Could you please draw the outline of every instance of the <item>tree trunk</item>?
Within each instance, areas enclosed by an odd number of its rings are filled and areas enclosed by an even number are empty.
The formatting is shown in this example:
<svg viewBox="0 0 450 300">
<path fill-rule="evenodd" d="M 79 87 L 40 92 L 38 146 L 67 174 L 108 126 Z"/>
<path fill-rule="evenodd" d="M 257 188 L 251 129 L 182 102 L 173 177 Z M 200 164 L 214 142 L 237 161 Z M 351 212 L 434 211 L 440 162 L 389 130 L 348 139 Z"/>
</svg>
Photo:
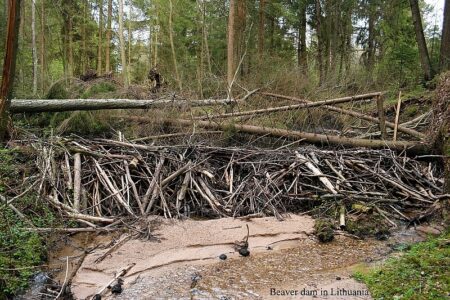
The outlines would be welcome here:
<svg viewBox="0 0 450 300">
<path fill-rule="evenodd" d="M 31 12 L 32 17 L 31 15 L 32 21 L 31 19 L 32 39 L 32 52 L 33 78 L 33 95 L 37 95 L 37 83 L 38 63 L 37 53 L 36 38 L 36 4 L 35 0 L 32 0 L 31 7 L 32 5 Z"/>
<path fill-rule="evenodd" d="M 316 18 L 316 23 L 317 45 L 317 55 L 319 74 L 319 85 L 322 85 L 324 81 L 324 75 L 323 54 L 323 38 L 321 22 L 322 17 L 320 0 L 315 0 Z"/>
<path fill-rule="evenodd" d="M 83 16 L 82 35 L 82 52 L 81 56 L 82 60 L 82 74 L 86 74 L 88 62 L 87 55 L 87 37 L 86 33 L 87 13 L 87 8 L 88 4 L 87 1 L 89 0 L 84 0 L 83 3 Z"/>
<path fill-rule="evenodd" d="M 236 68 L 240 67 L 240 72 L 243 77 L 244 73 L 244 66 L 239 66 L 240 60 L 243 63 L 242 57 L 244 56 L 246 44 L 245 40 L 246 22 L 247 11 L 246 0 L 237 0 L 237 4 L 235 32 L 235 46 L 236 44 L 235 64 Z"/>
<path fill-rule="evenodd" d="M 182 82 L 179 74 L 178 69 L 176 54 L 174 43 L 173 30 L 173 7 L 172 0 L 169 0 L 169 36 L 171 48 L 175 74 L 179 90 L 182 91 Z"/>
<path fill-rule="evenodd" d="M 111 69 L 110 62 L 110 50 L 111 46 L 112 30 L 112 0 L 108 0 L 107 22 L 106 42 L 105 55 L 105 70 L 106 74 L 110 73 Z"/>
<path fill-rule="evenodd" d="M 260 0 L 259 3 L 259 17 L 258 38 L 258 53 L 260 61 L 261 63 L 263 56 L 264 52 L 265 36 L 265 0 Z"/>
<path fill-rule="evenodd" d="M 297 51 L 298 61 L 298 65 L 302 72 L 306 75 L 308 67 L 307 62 L 307 57 L 306 34 L 306 25 L 307 21 L 306 14 L 306 4 L 304 1 L 300 1 L 299 6 L 300 4 L 299 11 L 299 16 L 298 39 L 298 47 Z"/>
<path fill-rule="evenodd" d="M 419 55 L 424 75 L 424 80 L 428 81 L 432 79 L 432 71 L 431 64 L 426 43 L 424 35 L 420 11 L 419 7 L 418 0 L 409 0 L 411 8 L 412 15 L 414 26 L 416 38 L 419 50 Z"/>
<path fill-rule="evenodd" d="M 371 4 L 369 4 L 368 29 L 368 33 L 367 64 L 368 68 L 370 72 L 372 71 L 374 66 L 375 60 L 375 13 L 376 13 Z"/>
<path fill-rule="evenodd" d="M 184 107 L 189 105 L 196 106 L 203 106 L 224 105 L 236 102 L 225 99 L 216 100 L 214 99 L 200 100 L 177 100 L 175 101 L 171 99 L 147 100 L 113 99 L 55 99 L 47 100 L 25 99 L 13 99 L 10 103 L 9 111 L 12 113 L 26 113 L 51 112 L 95 110 L 118 109 L 145 109 L 157 107 L 162 108 L 170 106 L 179 107 Z"/>
<path fill-rule="evenodd" d="M 129 85 L 129 83 L 127 73 L 127 64 L 125 52 L 125 43 L 123 33 L 123 1 L 125 0 L 119 0 L 119 35 L 120 49 L 121 59 L 122 69 L 122 73 L 124 84 L 125 89 L 127 89 Z"/>
<path fill-rule="evenodd" d="M 429 146 L 424 143 L 416 141 L 415 142 L 399 141 L 395 142 L 382 140 L 375 140 L 352 138 L 330 135 L 318 134 L 274 128 L 249 125 L 230 124 L 226 123 L 220 124 L 207 121 L 198 121 L 178 119 L 172 119 L 166 119 L 166 122 L 170 124 L 183 125 L 195 125 L 199 127 L 216 130 L 230 131 L 230 126 L 234 131 L 261 135 L 299 140 L 306 140 L 304 141 L 324 146 L 334 145 L 340 147 L 344 146 L 355 147 L 363 147 L 377 149 L 387 148 L 398 151 L 406 151 L 414 154 L 425 153 L 429 153 Z M 132 116 L 125 119 L 140 122 L 153 122 L 154 119 L 146 117 L 137 117 Z"/>
<path fill-rule="evenodd" d="M 230 0 L 229 8 L 228 27 L 228 32 L 227 55 L 227 76 L 228 90 L 229 96 L 231 99 L 231 89 L 235 71 L 235 56 L 234 58 L 235 49 L 235 0 Z"/>
<path fill-rule="evenodd" d="M 18 43 L 18 35 L 17 35 L 20 22 L 20 12 L 21 0 L 8 0 L 8 15 L 7 26 L 6 41 L 5 54 L 3 66 L 2 79 L 0 89 L 0 142 L 3 142 L 5 138 L 8 124 L 8 118 L 7 111 L 9 107 L 15 74 L 16 58 Z"/>
<path fill-rule="evenodd" d="M 71 78 L 73 76 L 74 72 L 74 67 L 73 48 L 73 18 L 70 14 L 69 16 L 68 21 L 68 74 Z"/>
<path fill-rule="evenodd" d="M 40 41 L 41 45 L 40 50 L 40 65 L 41 73 L 40 71 L 41 89 L 43 95 L 45 92 L 45 40 L 45 5 L 44 0 L 41 0 L 41 15 L 40 26 L 41 24 Z"/>
<path fill-rule="evenodd" d="M 159 36 L 160 26 L 159 16 L 159 12 L 157 4 L 155 4 L 156 25 L 156 29 L 154 33 L 154 54 L 153 67 L 155 67 L 156 69 L 158 62 L 158 50 Z"/>
<path fill-rule="evenodd" d="M 445 71 L 450 70 L 450 0 L 446 0 L 445 3 L 444 14 L 444 18 L 442 30 L 442 34 L 440 54 L 440 69 L 441 71 Z"/>
<path fill-rule="evenodd" d="M 103 49 L 102 51 L 103 39 L 103 0 L 99 0 L 98 2 L 99 8 L 99 19 L 98 38 L 98 43 L 97 62 L 97 75 L 100 76 L 102 75 L 102 55 Z"/>
<path fill-rule="evenodd" d="M 329 105 L 325 105 L 321 107 L 331 111 L 347 115 L 352 116 L 359 119 L 368 121 L 377 124 L 381 123 L 379 119 L 359 112 Z M 426 138 L 425 134 L 424 134 L 413 129 L 407 128 L 399 125 L 398 130 L 399 131 L 417 138 L 422 139 Z M 295 101 L 302 103 L 316 103 L 314 102 L 303 99 L 293 97 L 270 93 L 260 93 L 263 95 Z M 388 128 L 394 128 L 395 124 L 391 122 L 386 121 L 385 123 Z M 367 96 L 374 97 L 380 95 L 377 93 L 370 95 L 365 95 Z"/>
<path fill-rule="evenodd" d="M 131 65 L 132 55 L 131 51 L 132 45 L 132 27 L 131 23 L 132 15 L 132 4 L 130 1 L 129 5 L 128 24 L 128 79 L 130 83 L 131 81 Z"/>
</svg>

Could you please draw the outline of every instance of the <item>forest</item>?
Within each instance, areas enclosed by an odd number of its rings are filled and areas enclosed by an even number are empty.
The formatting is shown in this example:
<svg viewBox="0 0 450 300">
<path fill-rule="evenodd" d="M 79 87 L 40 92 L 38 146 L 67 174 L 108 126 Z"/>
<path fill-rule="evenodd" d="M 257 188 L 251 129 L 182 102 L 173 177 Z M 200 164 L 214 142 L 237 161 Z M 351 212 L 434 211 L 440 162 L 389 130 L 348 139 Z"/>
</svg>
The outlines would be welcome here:
<svg viewBox="0 0 450 300">
<path fill-rule="evenodd" d="M 286 292 L 314 296 L 343 291 L 356 299 L 444 299 L 448 296 L 450 179 L 450 0 L 4 0 L 0 7 L 0 112 L 0 299 L 274 299 Z"/>
</svg>

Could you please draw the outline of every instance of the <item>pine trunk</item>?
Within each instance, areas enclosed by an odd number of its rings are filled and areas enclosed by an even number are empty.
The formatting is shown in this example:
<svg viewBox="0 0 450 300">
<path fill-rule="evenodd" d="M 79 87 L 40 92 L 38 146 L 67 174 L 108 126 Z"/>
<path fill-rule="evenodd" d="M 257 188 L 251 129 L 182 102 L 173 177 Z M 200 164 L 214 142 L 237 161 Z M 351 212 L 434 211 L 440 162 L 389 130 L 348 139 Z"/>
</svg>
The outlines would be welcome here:
<svg viewBox="0 0 450 300">
<path fill-rule="evenodd" d="M 411 8 L 412 15 L 414 26 L 416 38 L 419 50 L 419 55 L 423 72 L 424 74 L 424 78 L 427 82 L 432 79 L 432 69 L 425 38 L 424 35 L 420 10 L 419 7 L 418 0 L 409 0 Z"/>
<path fill-rule="evenodd" d="M 110 62 L 110 50 L 111 46 L 112 28 L 112 0 L 108 0 L 107 25 L 106 39 L 105 58 L 105 71 L 107 74 L 110 73 L 111 69 Z"/>
<path fill-rule="evenodd" d="M 127 89 L 129 85 L 129 83 L 127 73 L 127 64 L 125 50 L 125 43 L 123 33 L 123 5 L 124 7 L 123 1 L 125 0 L 119 0 L 119 35 L 120 49 L 121 59 L 122 69 L 122 73 L 124 84 L 125 89 Z"/>
<path fill-rule="evenodd" d="M 18 30 L 20 22 L 20 14 L 21 0 L 8 0 L 8 10 L 7 31 L 5 53 L 0 91 L 0 142 L 4 141 L 6 135 L 9 117 L 7 113 L 10 103 L 12 89 L 15 76 L 16 56 L 18 44 Z"/>
<path fill-rule="evenodd" d="M 172 0 L 169 0 L 169 35 L 173 61 L 176 79 L 178 86 L 178 87 L 181 92 L 182 88 L 182 84 L 180 76 L 178 71 L 178 67 L 174 43 L 173 30 L 173 5 Z"/>
<path fill-rule="evenodd" d="M 263 55 L 264 53 L 265 35 L 265 0 L 260 0 L 259 3 L 259 17 L 258 38 L 258 52 L 259 58 L 262 62 Z"/>
<path fill-rule="evenodd" d="M 36 4 L 35 0 L 32 0 L 31 16 L 32 20 L 31 19 L 32 39 L 32 54 L 33 74 L 33 95 L 37 95 L 37 83 L 38 63 L 37 53 L 36 38 Z"/>
<path fill-rule="evenodd" d="M 227 55 L 227 79 L 229 94 L 230 99 L 231 97 L 231 89 L 235 71 L 235 56 L 234 58 L 235 49 L 235 0 L 230 0 L 228 24 L 228 32 Z"/>
<path fill-rule="evenodd" d="M 440 69 L 441 71 L 445 71 L 450 70 L 450 0 L 446 0 L 445 3 L 444 14 L 444 18 L 442 30 L 442 34 L 440 54 Z"/>
<path fill-rule="evenodd" d="M 103 0 L 99 0 L 98 4 L 99 6 L 99 19 L 98 38 L 98 43 L 97 62 L 97 75 L 100 76 L 102 75 L 102 55 L 103 49 L 102 51 L 103 39 Z"/>
</svg>

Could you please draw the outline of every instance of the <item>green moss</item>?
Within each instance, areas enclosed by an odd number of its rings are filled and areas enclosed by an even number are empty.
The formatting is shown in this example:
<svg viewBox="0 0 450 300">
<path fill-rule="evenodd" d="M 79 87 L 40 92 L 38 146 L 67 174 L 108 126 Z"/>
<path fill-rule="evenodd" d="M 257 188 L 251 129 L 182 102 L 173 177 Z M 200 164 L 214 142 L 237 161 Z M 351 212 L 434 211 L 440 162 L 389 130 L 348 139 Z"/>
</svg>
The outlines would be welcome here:
<svg viewBox="0 0 450 300">
<path fill-rule="evenodd" d="M 327 219 L 317 219 L 314 226 L 315 231 L 315 235 L 316 235 L 320 242 L 324 243 L 331 242 L 334 238 L 334 227 L 333 222 Z"/>
<path fill-rule="evenodd" d="M 349 219 L 346 223 L 346 231 L 357 236 L 362 238 L 367 237 L 373 236 L 379 239 L 385 239 L 389 234 L 389 229 L 387 225 L 386 226 L 383 219 L 381 216 L 372 214 L 361 214 L 358 218 L 354 219 Z"/>
<path fill-rule="evenodd" d="M 414 245 L 399 257 L 389 259 L 382 265 L 373 269 L 368 272 L 358 272 L 353 276 L 367 285 L 374 299 L 430 299 L 428 300 L 448 299 L 448 294 L 450 290 L 450 250 L 449 243 L 450 235 L 448 231 L 447 233 L 438 238 L 434 238 L 422 243 Z"/>
<path fill-rule="evenodd" d="M 411 117 L 415 116 L 418 113 L 419 109 L 417 105 L 410 105 L 406 107 L 404 112 L 406 116 Z"/>
</svg>

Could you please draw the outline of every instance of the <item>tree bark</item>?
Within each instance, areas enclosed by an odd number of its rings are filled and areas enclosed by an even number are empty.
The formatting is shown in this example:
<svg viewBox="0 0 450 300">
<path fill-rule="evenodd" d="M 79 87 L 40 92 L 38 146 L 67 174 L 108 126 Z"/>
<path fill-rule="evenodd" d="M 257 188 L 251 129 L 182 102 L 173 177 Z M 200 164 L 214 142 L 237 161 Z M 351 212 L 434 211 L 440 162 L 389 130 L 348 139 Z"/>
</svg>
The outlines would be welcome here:
<svg viewBox="0 0 450 300">
<path fill-rule="evenodd" d="M 367 64 L 369 71 L 372 71 L 375 63 L 375 15 L 376 11 L 372 4 L 369 3 L 368 8 L 369 12 L 368 13 L 368 33 Z"/>
<path fill-rule="evenodd" d="M 322 17 L 320 0 L 315 0 L 315 4 L 316 16 L 315 15 L 316 20 L 316 24 L 317 46 L 317 55 L 319 74 L 319 85 L 322 85 L 324 81 L 324 75 L 323 54 L 323 42 L 322 35 L 323 37 L 321 22 Z"/>
<path fill-rule="evenodd" d="M 297 51 L 298 61 L 298 65 L 302 71 L 302 72 L 306 74 L 308 69 L 307 58 L 306 34 L 307 17 L 306 14 L 306 4 L 304 1 L 300 1 L 299 6 L 299 16 L 298 39 L 298 47 Z"/>
<path fill-rule="evenodd" d="M 450 70 L 450 0 L 445 0 L 444 17 L 442 30 L 442 34 L 440 54 L 440 69 L 441 71 L 445 71 Z"/>
<path fill-rule="evenodd" d="M 123 5 L 123 0 L 119 0 L 119 35 L 120 49 L 121 59 L 122 69 L 122 73 L 124 84 L 125 89 L 127 89 L 129 85 L 128 77 L 127 73 L 127 64 L 125 52 L 125 43 L 123 33 L 123 9 L 124 3 Z"/>
<path fill-rule="evenodd" d="M 8 118 L 7 111 L 9 107 L 15 74 L 16 58 L 18 43 L 18 37 L 17 35 L 20 22 L 20 12 L 21 0 L 8 0 L 8 10 L 7 31 L 5 53 L 3 68 L 2 79 L 0 89 L 0 142 L 4 142 L 8 124 Z"/>
<path fill-rule="evenodd" d="M 130 1 L 129 5 L 128 24 L 128 79 L 130 83 L 131 81 L 131 69 L 132 51 L 131 53 L 132 45 L 132 27 L 131 23 L 132 15 L 132 4 Z"/>
<path fill-rule="evenodd" d="M 31 15 L 32 21 L 31 19 L 32 39 L 32 55 L 33 75 L 33 95 L 37 95 L 37 91 L 38 61 L 37 55 L 36 36 L 36 1 L 32 0 L 31 7 L 32 5 L 31 12 L 32 17 Z"/>
<path fill-rule="evenodd" d="M 222 99 L 217 100 L 213 99 L 201 100 L 177 100 L 175 101 L 171 99 L 147 100 L 113 99 L 54 99 L 48 100 L 26 99 L 13 99 L 10 102 L 9 112 L 14 113 L 26 113 L 49 112 L 75 111 L 90 110 L 121 109 L 144 109 L 157 107 L 162 108 L 170 106 L 178 107 L 195 106 L 203 106 L 222 105 L 234 103 L 237 101 Z"/>
<path fill-rule="evenodd" d="M 265 0 L 260 0 L 259 3 L 259 16 L 258 37 L 258 53 L 260 61 L 261 63 L 263 56 L 264 52 L 265 36 Z"/>
<path fill-rule="evenodd" d="M 179 90 L 182 91 L 182 82 L 179 74 L 177 62 L 176 53 L 174 44 L 173 29 L 173 5 L 172 0 L 169 0 L 169 36 L 171 48 L 175 74 Z"/>
<path fill-rule="evenodd" d="M 381 121 L 377 118 L 364 114 L 358 112 L 337 107 L 328 105 L 324 105 L 323 108 L 332 111 L 351 116 L 371 122 L 377 124 Z M 417 138 L 422 139 L 426 138 L 425 134 L 424 134 L 413 129 L 407 128 L 402 126 L 398 126 L 398 131 L 405 133 Z M 264 95 L 284 99 L 286 99 L 303 103 L 314 103 L 314 102 L 299 98 L 281 95 L 270 93 L 260 93 Z M 395 124 L 391 122 L 385 122 L 386 126 L 390 128 L 394 128 Z M 375 96 L 376 94 L 372 94 Z"/>
<path fill-rule="evenodd" d="M 235 71 L 235 56 L 234 58 L 235 49 L 235 0 L 230 0 L 229 8 L 228 27 L 228 32 L 227 55 L 227 80 L 228 86 L 229 96 L 231 99 L 231 89 Z"/>
<path fill-rule="evenodd" d="M 97 61 L 97 75 L 100 76 L 102 75 L 102 65 L 103 39 L 103 0 L 98 0 L 99 10 L 99 18 L 98 37 L 98 42 Z"/>
<path fill-rule="evenodd" d="M 426 43 L 423 30 L 421 15 L 419 7 L 418 0 L 409 0 L 411 8 L 412 15 L 414 26 L 416 38 L 419 50 L 419 55 L 423 72 L 424 74 L 424 78 L 427 82 L 432 79 L 432 71 L 431 64 Z"/>
<path fill-rule="evenodd" d="M 107 27 L 106 38 L 105 59 L 105 70 L 106 74 L 109 74 L 111 70 L 110 61 L 110 50 L 111 46 L 112 30 L 112 0 L 108 0 L 107 17 Z"/>
<path fill-rule="evenodd" d="M 40 25 L 41 29 L 40 36 L 40 41 L 41 45 L 40 50 L 40 71 L 41 90 L 43 95 L 45 92 L 45 5 L 44 0 L 41 0 L 41 16 Z"/>
<path fill-rule="evenodd" d="M 88 62 L 87 59 L 87 37 L 86 33 L 87 13 L 88 0 L 84 0 L 83 3 L 83 16 L 82 35 L 82 56 L 81 54 L 82 62 L 82 74 L 86 74 Z"/>
<path fill-rule="evenodd" d="M 230 125 L 235 131 L 267 136 L 278 137 L 305 141 L 323 146 L 328 146 L 332 145 L 337 146 L 362 147 L 377 149 L 389 148 L 398 151 L 406 151 L 413 154 L 426 153 L 429 151 L 429 146 L 422 142 L 417 141 L 413 142 L 399 141 L 395 142 L 382 140 L 375 140 L 351 138 L 331 135 L 317 134 L 298 131 L 294 131 L 274 128 L 249 125 L 227 124 L 229 123 L 220 124 L 207 121 L 198 121 L 178 119 L 166 119 L 165 121 L 170 124 L 182 125 L 185 126 L 194 124 L 199 127 L 216 130 L 230 130 Z M 154 119 L 146 117 L 138 117 L 132 116 L 125 119 L 138 122 L 153 122 Z"/>
</svg>

